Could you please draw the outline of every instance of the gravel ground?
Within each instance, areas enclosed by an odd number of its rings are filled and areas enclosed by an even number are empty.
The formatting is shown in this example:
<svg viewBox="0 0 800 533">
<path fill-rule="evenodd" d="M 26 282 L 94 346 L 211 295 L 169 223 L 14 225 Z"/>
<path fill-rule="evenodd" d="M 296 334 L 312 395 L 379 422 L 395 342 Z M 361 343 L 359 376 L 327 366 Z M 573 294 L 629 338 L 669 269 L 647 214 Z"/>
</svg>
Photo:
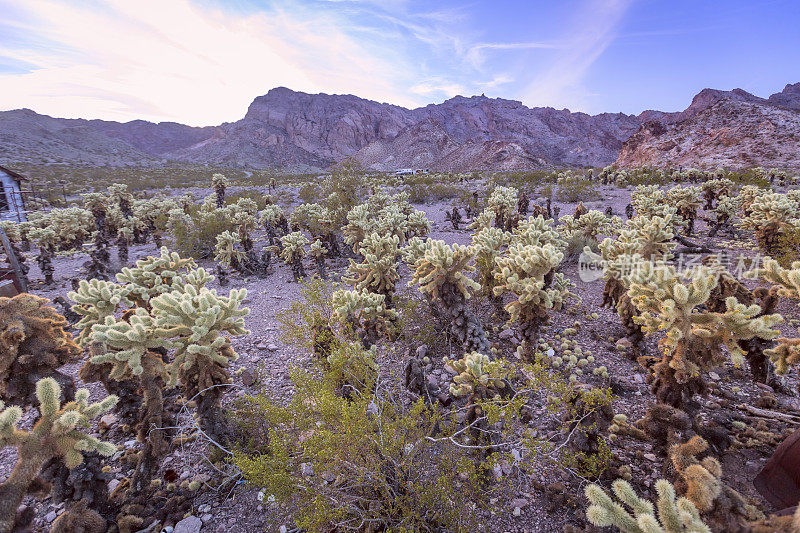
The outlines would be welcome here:
<svg viewBox="0 0 800 533">
<path fill-rule="evenodd" d="M 260 373 L 262 384 L 270 391 L 287 395 L 292 390 L 287 371 L 294 365 L 309 365 L 309 355 L 281 342 L 277 314 L 299 296 L 299 288 L 285 264 L 272 267 L 272 273 L 263 278 L 231 276 L 229 287 L 246 287 L 249 292 L 246 305 L 252 310 L 245 320 L 252 335 L 233 339 L 233 345 L 241 357 L 232 367 L 232 375 L 240 368 Z M 551 325 L 545 329 L 545 339 L 578 321 L 583 324 L 575 338 L 584 351 L 589 350 L 595 355 L 598 364 L 607 366 L 615 386 L 615 410 L 636 419 L 653 399 L 645 382 L 645 372 L 638 364 L 616 350 L 614 343 L 625 334 L 614 309 L 601 308 L 603 281 L 585 282 L 580 280 L 575 263 L 562 269 L 577 284 L 574 290 L 582 300 L 577 309 L 553 313 Z M 562 481 L 579 491 L 580 481 L 543 467 L 532 474 L 524 474 L 513 468 L 507 473 L 513 480 L 508 491 L 494 498 L 484 517 L 492 532 L 558 532 L 575 516 L 575 511 L 542 493 L 541 485 Z M 203 492 L 196 498 L 193 513 L 203 520 L 202 531 L 278 531 L 281 525 L 291 526 L 290 510 L 257 501 L 257 489 L 241 484 L 231 493 Z M 762 391 L 753 384 L 746 372 L 727 365 L 708 377 L 719 393 L 704 401 L 711 411 L 720 403 L 720 391 L 732 395 L 731 388 L 739 387 L 735 402 L 753 403 Z M 172 469 L 185 478 L 205 480 L 216 475 L 214 469 L 204 457 L 205 445 L 195 442 L 174 450 L 164 462 L 164 468 Z M 747 495 L 756 496 L 749 482 L 765 461 L 767 454 L 749 450 L 729 454 L 723 458 L 727 481 Z M 32 283 L 32 292 L 48 298 L 66 295 L 86 258 L 85 254 L 73 254 L 56 259 L 55 286 L 44 288 L 38 280 Z M 634 467 L 634 479 L 643 479 L 645 488 L 660 476 L 660 465 L 648 458 L 652 450 L 645 444 L 627 441 L 614 451 L 621 459 Z M 445 217 L 445 210 L 451 207 L 450 201 L 418 206 L 433 223 L 432 238 L 469 244 L 469 230 L 453 230 Z M 607 206 L 624 218 L 624 208 L 629 201 L 630 190 L 598 186 L 602 200 L 585 202 L 587 208 L 604 210 Z M 43 528 L 61 510 L 46 501 L 34 504 L 37 510 L 36 528 Z M 11 448 L 0 449 L 0 479 L 6 476 L 16 458 Z M 130 247 L 130 263 L 156 252 L 155 246 L 150 244 Z M 490 331 L 490 339 L 510 355 L 514 346 L 500 335 L 503 327 Z M 798 318 L 797 305 L 783 301 L 778 311 L 788 318 Z M 797 397 L 777 394 L 779 402 L 788 409 L 800 409 Z M 400 371 L 403 361 L 386 356 L 382 363 L 390 373 Z M 445 385 L 449 378 L 437 356 L 433 376 Z M 339 260 L 327 266 L 334 278 L 346 270 L 346 260 Z M 707 227 L 699 221 L 694 239 L 706 242 Z M 414 293 L 417 289 L 406 287 L 409 272 L 404 268 L 399 290 Z M 572 213 L 576 205 L 554 202 L 563 215 Z M 42 279 L 34 260 L 29 259 L 31 280 Z M 602 380 L 587 373 L 581 380 L 594 385 L 603 385 Z M 235 377 L 235 391 L 256 392 Z M 539 420 L 539 431 L 546 432 L 553 429 L 551 420 Z M 118 480 L 127 472 L 125 465 L 112 463 Z M 655 354 L 655 339 L 646 339 L 646 350 Z M 94 397 L 102 395 L 102 389 L 96 384 L 89 384 Z M 794 334 L 796 329 L 785 323 L 784 333 Z M 66 369 L 77 378 L 78 364 Z M 514 516 L 512 503 L 521 507 L 520 516 Z M 205 261 L 200 264 L 213 272 L 213 263 Z M 121 441 L 134 437 L 111 433 Z M 791 378 L 789 388 L 796 391 L 796 380 Z M 725 245 L 724 239 L 715 239 L 714 244 Z M 198 188 L 196 197 L 208 192 Z M 240 392 L 231 392 L 226 402 Z M 315 272 L 308 261 L 307 272 Z M 215 281 L 209 287 L 218 288 Z M 589 317 L 596 312 L 598 319 Z"/>
</svg>

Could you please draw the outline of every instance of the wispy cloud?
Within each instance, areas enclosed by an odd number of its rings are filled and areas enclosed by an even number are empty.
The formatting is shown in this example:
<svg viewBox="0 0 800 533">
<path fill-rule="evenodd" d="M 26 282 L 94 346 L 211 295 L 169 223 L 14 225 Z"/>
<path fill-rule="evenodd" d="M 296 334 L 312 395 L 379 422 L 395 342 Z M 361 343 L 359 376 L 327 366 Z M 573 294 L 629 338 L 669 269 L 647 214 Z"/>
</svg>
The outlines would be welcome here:
<svg viewBox="0 0 800 533">
<path fill-rule="evenodd" d="M 385 50 L 354 39 L 335 18 L 305 10 L 276 7 L 268 13 L 234 14 L 217 9 L 201 8 L 186 0 L 111 0 L 76 3 L 51 0 L 30 0 L 16 26 L 46 43 L 56 43 L 56 47 L 23 45 L 0 42 L 0 58 L 29 66 L 27 73 L 0 73 L 4 108 L 29 107 L 49 114 L 126 119 L 137 117 L 159 120 L 172 119 L 200 123 L 213 123 L 240 118 L 253 97 L 279 85 L 310 92 L 356 92 L 361 96 L 408 105 L 417 104 L 406 92 L 408 67 L 402 58 L 387 59 Z M 140 103 L 149 102 L 146 110 Z"/>
<path fill-rule="evenodd" d="M 618 36 L 620 25 L 633 0 L 587 0 L 576 12 L 577 16 L 571 26 L 564 28 L 565 41 L 561 51 L 553 58 L 552 64 L 535 77 L 524 92 L 525 101 L 534 105 L 549 105 L 554 107 L 571 106 L 573 110 L 583 110 L 589 106 L 588 98 L 590 94 L 582 83 L 588 70 Z"/>
<path fill-rule="evenodd" d="M 5 109 L 28 107 L 50 115 L 125 120 L 136 118 L 210 124 L 239 119 L 254 97 L 280 85 L 307 92 L 352 93 L 362 97 L 412 107 L 455 96 L 503 90 L 505 96 L 520 98 L 528 104 L 548 105 L 581 102 L 583 74 L 616 36 L 617 26 L 631 0 L 586 0 L 571 26 L 554 39 L 512 38 L 497 32 L 485 36 L 467 4 L 420 9 L 405 0 L 244 0 L 230 5 L 217 0 L 28 0 L 0 0 L 0 68 L 1 106 Z M 537 56 L 536 70 L 526 59 Z"/>
</svg>

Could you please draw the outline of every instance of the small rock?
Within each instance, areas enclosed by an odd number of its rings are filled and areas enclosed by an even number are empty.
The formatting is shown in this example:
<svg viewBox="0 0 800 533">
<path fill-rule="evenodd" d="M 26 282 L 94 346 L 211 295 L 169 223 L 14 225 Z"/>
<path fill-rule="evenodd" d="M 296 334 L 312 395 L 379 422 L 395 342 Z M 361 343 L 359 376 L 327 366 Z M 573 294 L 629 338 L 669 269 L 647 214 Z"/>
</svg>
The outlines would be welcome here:
<svg viewBox="0 0 800 533">
<path fill-rule="evenodd" d="M 281 525 L 279 529 L 279 533 L 287 533 L 287 527 L 285 525 Z"/>
<path fill-rule="evenodd" d="M 519 517 L 521 514 L 521 509 L 518 507 L 514 507 L 513 511 L 512 513 L 514 517 Z"/>
<path fill-rule="evenodd" d="M 45 516 L 45 520 L 49 523 L 52 523 L 57 517 L 57 515 L 55 511 L 51 511 Z"/>
<path fill-rule="evenodd" d="M 268 348 L 268 350 L 273 352 L 278 350 L 279 348 L 277 345 L 273 344 L 269 344 L 267 348 Z"/>
<path fill-rule="evenodd" d="M 101 417 L 98 425 L 101 430 L 108 430 L 117 424 L 119 420 L 117 416 L 112 413 L 108 413 Z"/>
<path fill-rule="evenodd" d="M 720 380 L 720 376 L 715 372 L 712 371 L 708 373 L 710 379 L 716 381 Z"/>
<path fill-rule="evenodd" d="M 507 329 L 503 331 L 499 334 L 499 338 L 503 340 L 507 340 L 511 339 L 515 334 L 515 331 L 512 329 Z"/>
<path fill-rule="evenodd" d="M 428 386 L 432 389 L 437 389 L 439 388 L 438 381 L 436 377 L 432 375 L 428 375 L 427 378 Z"/>
<path fill-rule="evenodd" d="M 500 480 L 503 476 L 503 472 L 502 467 L 498 464 L 494 465 L 494 466 L 492 470 L 496 480 Z"/>
<path fill-rule="evenodd" d="M 650 453 L 645 453 L 644 456 L 644 458 L 652 462 L 656 462 L 657 461 L 657 457 L 654 454 Z"/>
<path fill-rule="evenodd" d="M 161 529 L 162 533 L 173 533 L 174 529 L 172 526 L 165 526 L 162 530 Z"/>
<path fill-rule="evenodd" d="M 210 512 L 211 508 L 211 506 L 207 504 L 201 504 L 203 505 L 199 505 L 197 509 L 199 513 L 206 513 Z"/>
<path fill-rule="evenodd" d="M 416 350 L 416 355 L 418 358 L 422 358 L 426 356 L 428 351 L 428 346 L 423 344 L 419 346 Z"/>
<path fill-rule="evenodd" d="M 619 339 L 616 343 L 616 349 L 620 351 L 626 351 L 632 348 L 632 344 L 631 341 L 625 338 L 621 338 L 623 339 Z"/>
<path fill-rule="evenodd" d="M 645 381 L 644 377 L 641 374 L 635 373 L 632 376 L 632 380 L 636 383 L 644 383 Z"/>
<path fill-rule="evenodd" d="M 300 466 L 300 471 L 302 476 L 308 478 L 306 477 L 311 477 L 313 474 L 313 468 L 311 464 L 309 463 L 302 463 Z"/>
<path fill-rule="evenodd" d="M 248 387 L 252 386 L 255 382 L 255 377 L 252 371 L 249 368 L 244 370 L 241 374 L 241 378 L 243 385 Z"/>
<path fill-rule="evenodd" d="M 206 523 L 212 519 L 212 514 L 208 513 L 201 515 L 201 519 L 203 523 Z"/>
<path fill-rule="evenodd" d="M 517 508 L 523 508 L 527 506 L 528 505 L 528 501 L 526 499 L 522 498 L 516 498 L 511 501 L 511 506 Z"/>
<path fill-rule="evenodd" d="M 129 440 L 124 442 L 124 448 L 128 448 L 137 447 L 138 445 L 138 441 L 136 440 Z"/>
<path fill-rule="evenodd" d="M 111 479 L 113 480 L 109 481 L 108 486 L 109 493 L 111 493 L 116 489 L 120 482 L 120 480 L 116 479 Z"/>
<path fill-rule="evenodd" d="M 255 347 L 261 350 L 266 350 L 267 348 L 267 344 L 265 343 L 260 343 Z"/>
<path fill-rule="evenodd" d="M 200 518 L 190 515 L 177 523 L 174 528 L 173 533 L 199 533 L 202 527 L 203 522 Z"/>
</svg>

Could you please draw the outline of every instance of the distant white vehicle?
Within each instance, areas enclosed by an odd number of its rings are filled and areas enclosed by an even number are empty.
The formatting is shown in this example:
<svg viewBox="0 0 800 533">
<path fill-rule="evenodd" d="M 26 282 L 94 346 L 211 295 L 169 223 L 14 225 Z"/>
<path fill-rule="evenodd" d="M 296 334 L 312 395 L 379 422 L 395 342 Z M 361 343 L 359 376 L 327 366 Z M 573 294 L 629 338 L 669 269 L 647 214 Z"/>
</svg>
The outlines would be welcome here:
<svg viewBox="0 0 800 533">
<path fill-rule="evenodd" d="M 398 169 L 395 173 L 396 176 L 414 175 L 415 171 L 414 170 L 409 168 L 404 168 L 406 169 Z"/>
</svg>

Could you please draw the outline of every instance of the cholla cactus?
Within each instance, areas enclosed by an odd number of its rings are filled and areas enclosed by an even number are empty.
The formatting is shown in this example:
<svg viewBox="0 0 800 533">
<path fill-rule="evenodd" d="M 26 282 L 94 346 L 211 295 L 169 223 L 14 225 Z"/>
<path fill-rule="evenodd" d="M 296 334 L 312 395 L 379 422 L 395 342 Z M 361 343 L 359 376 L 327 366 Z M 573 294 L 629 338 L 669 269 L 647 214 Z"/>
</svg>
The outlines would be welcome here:
<svg viewBox="0 0 800 533">
<path fill-rule="evenodd" d="M 421 238 L 427 237 L 431 230 L 431 224 L 424 212 L 415 209 L 407 215 L 405 230 L 406 233 L 404 241 L 414 237 Z"/>
<path fill-rule="evenodd" d="M 68 293 L 68 297 L 76 303 L 71 309 L 82 318 L 74 325 L 80 332 L 77 341 L 82 346 L 86 345 L 91 335 L 91 329 L 94 324 L 104 323 L 106 317 L 113 315 L 120 306 L 130 307 L 134 304 L 127 298 L 127 288 L 115 283 L 96 279 L 90 280 L 80 280 L 77 290 Z"/>
<path fill-rule="evenodd" d="M 369 204 L 360 204 L 353 207 L 347 214 L 347 223 L 343 228 L 344 242 L 352 247 L 354 253 L 357 253 L 361 242 L 374 228 L 374 223 Z"/>
<path fill-rule="evenodd" d="M 471 263 L 474 257 L 475 248 L 454 244 L 450 247 L 442 240 L 428 240 L 424 252 L 413 264 L 414 271 L 409 285 L 419 284 L 419 290 L 435 303 L 441 303 L 451 318 L 451 329 L 467 351 L 488 351 L 489 346 L 483 327 L 478 319 L 466 306 L 466 300 L 470 298 L 470 290 L 480 289 L 479 284 L 464 274 L 476 270 Z"/>
<path fill-rule="evenodd" d="M 311 243 L 304 234 L 298 231 L 296 231 L 286 235 L 280 239 L 282 246 L 280 252 L 280 256 L 286 264 L 290 265 L 293 273 L 294 281 L 298 282 L 306 276 L 302 261 L 307 254 L 305 246 Z"/>
<path fill-rule="evenodd" d="M 273 246 L 275 245 L 276 229 L 283 224 L 288 224 L 287 220 L 280 206 L 273 204 L 267 204 L 263 210 L 258 213 L 258 222 L 263 225 L 266 231 L 269 245 Z"/>
<path fill-rule="evenodd" d="M 52 263 L 52 259 L 57 241 L 57 237 L 55 231 L 51 228 L 32 228 L 28 233 L 29 237 L 35 242 L 39 248 L 39 254 L 37 258 L 38 265 L 44 276 L 45 285 L 52 285 L 54 282 L 54 268 Z"/>
<path fill-rule="evenodd" d="M 585 513 L 590 523 L 598 527 L 614 526 L 624 533 L 681 533 L 685 532 L 702 533 L 711 533 L 710 529 L 702 520 L 696 507 L 686 498 L 676 498 L 675 489 L 669 481 L 661 479 L 656 482 L 655 486 L 658 497 L 655 509 L 652 503 L 638 496 L 627 481 L 619 479 L 612 483 L 612 488 L 619 502 L 614 501 L 602 488 L 595 484 L 588 485 L 585 490 L 585 495 L 591 504 Z"/>
<path fill-rule="evenodd" d="M 540 246 L 526 245 L 512 242 L 508 250 L 507 255 L 498 259 L 495 274 L 497 285 L 493 290 L 495 295 L 511 291 L 518 299 L 505 306 L 513 321 L 519 324 L 520 333 L 530 349 L 524 351 L 526 358 L 531 361 L 533 357 L 532 351 L 538 344 L 538 332 L 541 325 L 549 321 L 548 310 L 553 309 L 560 310 L 567 297 L 576 296 L 567 289 L 573 285 L 562 273 L 554 272 L 565 256 L 550 243 Z"/>
<path fill-rule="evenodd" d="M 770 192 L 770 191 L 754 185 L 744 185 L 741 189 L 738 196 L 740 200 L 741 211 L 744 217 L 748 217 L 751 213 L 751 207 L 754 201 L 759 197 Z"/>
<path fill-rule="evenodd" d="M 606 238 L 599 246 L 603 263 L 603 275 L 606 283 L 604 288 L 602 306 L 615 308 L 623 323 L 633 348 L 632 356 L 637 355 L 643 335 L 641 328 L 634 320 L 635 310 L 627 293 L 628 289 L 627 277 L 643 260 L 654 261 L 665 261 L 672 257 L 671 252 L 676 245 L 672 240 L 674 236 L 672 219 L 677 215 L 670 214 L 663 217 L 655 216 L 651 218 L 637 217 L 629 220 L 617 239 Z M 583 251 L 588 254 L 593 253 L 586 247 Z"/>
<path fill-rule="evenodd" d="M 733 196 L 734 184 L 732 181 L 726 178 L 720 179 L 713 179 L 706 181 L 702 184 L 702 188 L 703 196 L 706 201 L 705 209 L 709 210 L 714 208 L 713 202 L 718 199 L 724 196 Z"/>
<path fill-rule="evenodd" d="M 472 237 L 472 244 L 476 253 L 476 262 L 480 275 L 482 289 L 484 293 L 490 295 L 494 298 L 493 289 L 496 284 L 494 273 L 497 258 L 501 255 L 511 240 L 512 235 L 498 228 L 488 227 L 474 233 Z"/>
<path fill-rule="evenodd" d="M 318 239 L 311 243 L 310 248 L 311 254 L 314 258 L 317 266 L 318 274 L 321 279 L 327 279 L 327 275 L 325 265 L 325 257 L 328 253 L 328 250 L 320 239 Z"/>
<path fill-rule="evenodd" d="M 225 231 L 216 236 L 215 259 L 222 267 L 229 268 L 239 269 L 241 264 L 246 258 L 246 253 L 238 249 L 237 245 L 239 241 L 238 237 L 229 231 Z"/>
<path fill-rule="evenodd" d="M 220 208 L 224 207 L 225 203 L 225 198 L 226 188 L 229 184 L 229 180 L 222 174 L 218 173 L 214 173 L 212 177 L 212 186 L 215 192 L 215 202 L 217 207 Z"/>
<path fill-rule="evenodd" d="M 297 206 L 289 218 L 289 223 L 292 228 L 298 228 L 307 230 L 313 237 L 324 237 L 330 234 L 333 230 L 333 214 L 325 207 L 316 203 L 308 203 Z"/>
<path fill-rule="evenodd" d="M 35 383 L 40 379 L 46 377 L 55 377 L 67 387 L 67 397 L 71 398 L 74 391 L 72 379 L 58 372 L 59 367 L 77 360 L 81 353 L 80 347 L 73 342 L 71 335 L 63 329 L 69 325 L 65 318 L 48 305 L 48 300 L 26 293 L 10 298 L 0 297 L 0 398 L 22 404 L 31 403 L 35 392 Z"/>
<path fill-rule="evenodd" d="M 488 356 L 473 351 L 465 354 L 463 358 L 459 360 L 444 359 L 444 364 L 455 373 L 450 389 L 451 394 L 456 397 L 469 396 L 474 399 L 490 399 L 499 396 L 506 388 L 506 381 L 508 373 L 502 361 L 491 361 Z"/>
<path fill-rule="evenodd" d="M 800 204 L 788 195 L 777 193 L 765 193 L 755 198 L 749 207 L 749 215 L 743 218 L 740 223 L 743 228 L 755 231 L 756 239 L 761 250 L 770 255 L 777 255 L 780 251 L 781 241 L 791 233 L 800 231 Z"/>
<path fill-rule="evenodd" d="M 564 236 L 568 240 L 576 236 L 581 236 L 586 239 L 597 241 L 599 236 L 613 234 L 616 228 L 622 224 L 622 220 L 618 217 L 610 217 L 597 210 L 590 210 L 576 218 L 572 215 L 566 215 L 558 220 L 562 224 L 557 228 Z"/>
<path fill-rule="evenodd" d="M 721 347 L 726 347 L 736 363 L 742 362 L 744 353 L 736 341 L 756 337 L 767 339 L 775 338 L 779 332 L 770 328 L 782 321 L 782 316 L 775 314 L 761 316 L 761 308 L 757 305 L 748 306 L 741 304 L 733 297 L 727 298 L 725 312 L 708 312 L 704 307 L 717 283 L 718 277 L 712 269 L 705 266 L 697 267 L 679 277 L 674 267 L 648 262 L 643 262 L 630 277 L 628 294 L 640 314 L 635 318 L 647 335 L 666 330 L 666 335 L 659 343 L 663 356 L 654 366 L 655 380 L 652 388 L 661 402 L 682 408 L 694 393 L 705 391 L 705 385 L 699 371 L 710 369 L 726 360 Z M 691 281 L 687 285 L 681 281 L 681 277 Z"/>
<path fill-rule="evenodd" d="M 337 290 L 332 295 L 332 302 L 334 310 L 334 317 L 341 321 L 348 323 L 356 329 L 361 331 L 362 343 L 367 349 L 376 342 L 377 338 L 383 335 L 390 335 L 398 316 L 396 311 L 388 307 L 385 296 L 381 294 L 372 293 L 362 289 L 357 291 L 343 290 Z"/>
<path fill-rule="evenodd" d="M 230 382 L 229 363 L 238 359 L 228 336 L 222 336 L 223 332 L 235 337 L 248 334 L 243 317 L 249 314 L 249 309 L 241 305 L 247 294 L 246 289 L 231 290 L 227 297 L 217 295 L 216 290 L 200 289 L 188 285 L 182 289 L 160 295 L 151 301 L 153 311 L 155 333 L 166 340 L 165 346 L 174 350 L 173 359 L 169 366 L 169 377 L 167 385 L 174 385 L 179 381 L 188 399 L 198 397 L 198 411 L 201 427 L 206 434 L 217 442 L 226 441 L 228 433 L 220 407 L 220 401 L 223 391 L 220 385 Z"/>
<path fill-rule="evenodd" d="M 678 216 L 686 223 L 684 232 L 688 235 L 692 233 L 694 228 L 694 223 L 697 216 L 697 211 L 700 207 L 700 196 L 701 192 L 700 188 L 692 186 L 693 187 L 674 187 L 668 190 L 666 196 L 668 202 L 676 207 Z M 720 198 L 726 198 L 729 196 L 724 196 Z"/>
<path fill-rule="evenodd" d="M 674 231 L 679 227 L 683 227 L 687 224 L 681 217 L 677 216 L 677 207 L 671 204 L 665 192 L 656 185 L 649 186 L 638 186 L 635 191 L 631 194 L 631 203 L 634 208 L 636 213 L 636 217 L 643 217 L 647 219 L 657 216 L 672 221 Z"/>
<path fill-rule="evenodd" d="M 15 515 L 24 495 L 39 473 L 43 465 L 53 458 L 62 458 L 66 466 L 71 469 L 82 463 L 84 453 L 95 452 L 105 456 L 111 456 L 117 449 L 113 444 L 101 441 L 81 430 L 92 419 L 112 409 L 118 400 L 112 395 L 98 403 L 88 404 L 89 390 L 81 389 L 75 393 L 75 400 L 62 405 L 60 399 L 62 392 L 57 382 L 49 377 L 36 382 L 36 394 L 39 404 L 40 416 L 33 428 L 27 431 L 16 427 L 24 412 L 18 407 L 5 407 L 0 401 L 0 447 L 13 446 L 17 448 L 18 460 L 13 470 L 6 480 L 0 484 L 0 531 L 12 531 L 14 524 Z"/>
<path fill-rule="evenodd" d="M 487 203 L 488 207 L 495 215 L 495 227 L 506 230 L 511 230 L 513 225 L 513 214 L 515 213 L 518 201 L 518 190 L 512 187 L 505 187 L 499 186 L 494 189 L 489 198 Z"/>
<path fill-rule="evenodd" d="M 776 285 L 778 295 L 800 301 L 800 262 L 794 262 L 789 270 L 784 268 L 774 259 L 767 257 L 763 259 L 762 266 L 749 274 L 754 277 L 760 277 Z M 777 374 L 785 374 L 790 366 L 800 363 L 800 339 L 782 337 L 777 339 L 777 346 L 764 352 L 776 366 L 775 370 Z"/>
<path fill-rule="evenodd" d="M 392 297 L 395 291 L 396 284 L 400 277 L 397 270 L 397 259 L 399 252 L 399 237 L 395 235 L 390 235 L 374 233 L 370 233 L 361 242 L 360 251 L 364 259 L 360 264 L 350 259 L 349 270 L 353 277 L 345 279 L 353 284 L 357 290 L 364 290 L 380 294 L 386 297 L 386 304 L 392 308 Z"/>
<path fill-rule="evenodd" d="M 542 246 L 549 244 L 562 251 L 566 248 L 567 244 L 556 229 L 552 228 L 553 221 L 545 218 L 541 215 L 537 215 L 524 220 L 519 223 L 518 227 L 514 229 L 512 233 L 514 242 L 521 244 L 535 246 Z"/>
<path fill-rule="evenodd" d="M 477 216 L 474 219 L 466 228 L 472 229 L 476 232 L 486 228 L 494 227 L 493 225 L 497 217 L 496 212 L 490 208 L 486 208 Z"/>
<path fill-rule="evenodd" d="M 422 239 L 414 236 L 400 251 L 400 254 L 403 259 L 413 271 L 417 262 L 418 261 L 424 258 L 424 254 L 431 246 L 432 239 Z"/>
</svg>

